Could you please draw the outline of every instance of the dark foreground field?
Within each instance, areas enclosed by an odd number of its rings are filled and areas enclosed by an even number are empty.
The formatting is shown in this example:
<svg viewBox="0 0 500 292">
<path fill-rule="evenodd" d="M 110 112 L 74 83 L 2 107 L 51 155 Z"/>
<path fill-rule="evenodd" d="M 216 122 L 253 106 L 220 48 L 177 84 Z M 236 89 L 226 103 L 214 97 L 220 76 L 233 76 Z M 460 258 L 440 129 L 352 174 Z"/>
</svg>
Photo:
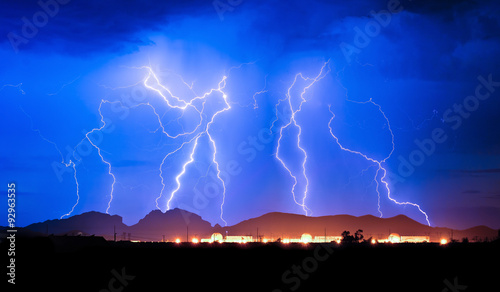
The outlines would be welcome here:
<svg viewBox="0 0 500 292">
<path fill-rule="evenodd" d="M 500 252 L 498 243 L 451 244 L 444 246 L 434 244 L 404 245 L 359 245 L 339 246 L 335 244 L 247 244 L 243 245 L 213 244 L 197 244 L 106 242 L 100 238 L 61 238 L 16 239 L 16 288 L 35 287 L 25 291 L 221 291 L 419 291 L 499 291 Z M 2 266 L 6 266 L 9 260 L 7 254 L 8 247 L 5 241 L 2 245 Z M 8 281 L 3 273 L 4 285 Z"/>
</svg>

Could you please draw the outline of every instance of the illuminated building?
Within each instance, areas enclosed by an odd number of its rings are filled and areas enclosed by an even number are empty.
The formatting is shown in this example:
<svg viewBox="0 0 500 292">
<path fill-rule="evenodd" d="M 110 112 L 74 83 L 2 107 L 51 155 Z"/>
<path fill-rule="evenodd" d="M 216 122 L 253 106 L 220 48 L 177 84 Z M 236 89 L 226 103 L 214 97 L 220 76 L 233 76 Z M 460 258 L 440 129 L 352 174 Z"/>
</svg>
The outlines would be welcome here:
<svg viewBox="0 0 500 292">
<path fill-rule="evenodd" d="M 201 242 L 206 242 L 210 243 L 215 242 L 220 242 L 218 243 L 224 242 L 224 240 L 222 234 L 218 233 L 213 233 L 210 238 L 207 238 L 201 239 Z"/>
<path fill-rule="evenodd" d="M 221 242 L 223 241 L 223 237 L 222 234 L 218 233 L 213 233 L 210 239 L 213 242 Z"/>
<path fill-rule="evenodd" d="M 417 243 L 430 242 L 430 237 L 428 236 L 401 236 L 401 242 L 413 243 Z"/>
<path fill-rule="evenodd" d="M 308 243 L 313 241 L 312 237 L 309 233 L 306 233 L 302 234 L 300 241 L 303 243 Z"/>
<path fill-rule="evenodd" d="M 400 243 L 401 241 L 401 236 L 399 234 L 395 233 L 391 233 L 388 238 L 388 242 L 395 243 Z"/>
<path fill-rule="evenodd" d="M 333 242 L 338 242 L 342 240 L 342 236 L 315 236 L 313 242 L 316 243 L 321 243 L 328 242 L 326 243 Z"/>
<path fill-rule="evenodd" d="M 218 233 L 213 233 L 210 238 L 205 238 L 201 239 L 201 242 L 208 243 L 216 242 L 223 243 L 223 242 L 228 243 L 241 243 L 254 242 L 253 236 L 243 235 L 229 236 L 223 237 L 222 234 Z"/>
<path fill-rule="evenodd" d="M 300 238 L 285 237 L 281 238 L 281 242 L 286 244 L 291 243 L 330 243 L 332 242 L 341 243 L 343 238 L 342 236 L 313 236 L 308 233 L 303 233 Z M 391 233 L 386 239 L 382 238 L 373 238 L 370 242 L 374 244 L 377 243 L 423 243 L 430 242 L 430 236 L 412 235 L 408 235 L 402 236 L 396 233 Z M 244 243 L 257 242 L 257 239 L 250 235 L 240 235 L 224 236 L 220 233 L 213 233 L 210 238 L 199 239 L 199 242 L 206 243 L 211 243 L 215 242 L 222 243 Z M 262 243 L 274 242 L 277 238 L 262 238 Z"/>
<path fill-rule="evenodd" d="M 253 242 L 253 237 L 251 236 L 226 236 L 224 242 L 231 243 L 242 243 Z"/>
<path fill-rule="evenodd" d="M 430 237 L 428 236 L 420 236 L 416 235 L 400 236 L 399 234 L 395 233 L 391 233 L 387 239 L 378 239 L 377 241 L 382 243 L 386 242 L 395 243 L 419 243 L 430 242 Z"/>
</svg>

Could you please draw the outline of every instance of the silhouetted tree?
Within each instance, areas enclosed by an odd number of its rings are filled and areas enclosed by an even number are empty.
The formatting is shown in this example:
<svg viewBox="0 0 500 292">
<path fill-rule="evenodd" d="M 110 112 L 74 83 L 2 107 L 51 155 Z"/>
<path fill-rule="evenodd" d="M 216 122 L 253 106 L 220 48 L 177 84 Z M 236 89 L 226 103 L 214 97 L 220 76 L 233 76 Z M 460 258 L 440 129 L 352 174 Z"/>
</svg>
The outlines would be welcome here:
<svg viewBox="0 0 500 292">
<path fill-rule="evenodd" d="M 363 230 L 359 229 L 355 232 L 354 239 L 357 243 L 358 242 L 362 241 L 364 237 L 362 233 L 363 233 Z"/>
<path fill-rule="evenodd" d="M 364 237 L 362 233 L 364 231 L 360 229 L 359 229 L 355 232 L 354 236 L 349 234 L 351 233 L 350 232 L 346 230 L 341 234 L 343 238 L 342 241 L 342 242 L 349 243 L 358 243 L 362 241 Z"/>
<path fill-rule="evenodd" d="M 351 243 L 355 241 L 354 236 L 350 235 L 350 232 L 346 230 L 341 234 L 343 238 L 342 241 L 342 242 L 347 243 Z"/>
<path fill-rule="evenodd" d="M 463 239 L 462 237 L 462 243 L 469 243 L 468 237 L 464 237 Z"/>
</svg>

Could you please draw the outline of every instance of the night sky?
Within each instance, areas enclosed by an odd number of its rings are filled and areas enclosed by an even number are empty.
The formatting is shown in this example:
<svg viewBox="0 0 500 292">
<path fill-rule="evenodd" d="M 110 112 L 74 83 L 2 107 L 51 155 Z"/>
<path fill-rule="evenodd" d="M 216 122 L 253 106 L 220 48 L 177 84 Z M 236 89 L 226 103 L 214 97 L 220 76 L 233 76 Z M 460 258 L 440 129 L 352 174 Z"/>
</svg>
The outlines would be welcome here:
<svg viewBox="0 0 500 292">
<path fill-rule="evenodd" d="M 94 210 L 122 216 L 125 224 L 133 224 L 154 209 L 166 210 L 169 196 L 178 187 L 169 205 L 196 213 L 213 224 L 229 225 L 273 211 L 305 214 L 303 206 L 294 202 L 292 173 L 297 179 L 294 198 L 301 204 L 307 186 L 306 206 L 312 216 L 343 214 L 391 217 L 401 213 L 425 225 L 427 213 L 431 225 L 463 229 L 477 225 L 500 228 L 500 9 L 497 1 L 367 1 L 225 0 L 207 1 L 40 1 L 3 1 L 0 22 L 0 110 L 1 128 L 0 175 L 5 203 L 0 215 L 7 217 L 7 183 L 16 182 L 16 221 L 18 226 Z M 384 181 L 388 183 L 392 199 L 419 205 L 399 205 L 389 199 Z M 177 108 L 213 89 L 204 99 L 196 99 L 185 110 Z M 219 171 L 226 188 L 225 202 Z M 152 78 L 154 73 L 164 88 Z"/>
</svg>

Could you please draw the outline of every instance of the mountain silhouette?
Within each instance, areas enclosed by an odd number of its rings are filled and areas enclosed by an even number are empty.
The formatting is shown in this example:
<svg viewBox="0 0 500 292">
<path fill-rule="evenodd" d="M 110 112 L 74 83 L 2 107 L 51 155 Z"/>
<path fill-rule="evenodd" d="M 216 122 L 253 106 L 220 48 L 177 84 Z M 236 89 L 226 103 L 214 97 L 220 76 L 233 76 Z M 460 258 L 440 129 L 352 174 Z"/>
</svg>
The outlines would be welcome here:
<svg viewBox="0 0 500 292">
<path fill-rule="evenodd" d="M 185 211 L 181 209 L 175 208 L 164 213 L 159 210 L 152 211 L 148 214 L 136 224 L 129 227 L 127 232 L 131 233 L 139 238 L 146 238 L 152 240 L 158 241 L 162 240 L 164 235 L 166 240 L 173 241 L 177 238 L 185 240 L 187 236 L 190 238 L 195 236 L 201 238 L 210 237 L 212 231 L 212 227 L 210 223 L 202 219 L 199 215 Z"/>
<path fill-rule="evenodd" d="M 94 211 L 91 211 L 63 219 L 48 220 L 40 223 L 36 223 L 26 226 L 26 229 L 37 232 L 47 234 L 52 234 L 56 235 L 81 232 L 84 234 L 103 235 L 108 234 L 112 236 L 114 228 L 119 229 L 126 229 L 127 227 L 123 222 L 122 217 L 117 215 L 111 215 Z"/>
<path fill-rule="evenodd" d="M 420 223 L 404 215 L 399 215 L 389 218 L 381 218 L 370 215 L 359 216 L 359 217 L 348 215 L 336 215 L 316 217 L 307 217 L 303 215 L 275 212 L 271 212 L 263 215 L 259 217 L 246 220 L 235 225 L 223 228 L 218 228 L 217 232 L 225 234 L 226 230 L 228 235 L 252 235 L 256 236 L 258 227 L 259 235 L 273 238 L 284 237 L 300 238 L 303 233 L 308 233 L 313 236 L 324 236 L 326 230 L 327 236 L 340 236 L 343 231 L 347 230 L 353 233 L 358 229 L 362 229 L 366 239 L 370 237 L 381 239 L 385 239 L 392 233 L 396 233 L 403 236 L 429 236 L 431 241 L 438 241 L 442 238 L 450 239 L 451 237 L 460 240 L 465 237 L 472 239 L 476 236 L 478 240 L 493 239 L 497 236 L 497 231 L 485 226 L 479 226 L 463 230 L 453 230 L 448 228 L 436 227 L 430 227 Z"/>
<path fill-rule="evenodd" d="M 216 232 L 225 235 L 252 235 L 255 239 L 257 234 L 269 238 L 289 237 L 298 238 L 304 233 L 308 233 L 313 236 L 323 236 L 326 230 L 327 236 L 339 236 L 346 229 L 352 233 L 361 228 L 366 239 L 371 237 L 379 239 L 386 239 L 390 233 L 396 233 L 403 236 L 429 236 L 431 241 L 438 241 L 442 238 L 461 240 L 466 237 L 470 240 L 480 240 L 493 239 L 497 237 L 497 231 L 485 226 L 478 226 L 463 230 L 454 230 L 442 227 L 430 227 L 415 221 L 403 215 L 387 218 L 380 218 L 370 215 L 361 216 L 341 215 L 336 215 L 316 217 L 309 217 L 302 215 L 276 212 L 268 213 L 258 217 L 246 220 L 232 226 L 222 227 L 217 224 L 213 228 L 209 222 L 202 219 L 199 215 L 176 208 L 165 212 L 158 210 L 152 211 L 137 223 L 130 226 L 124 224 L 121 216 L 105 214 L 93 211 L 63 219 L 50 220 L 29 225 L 25 229 L 42 234 L 52 234 L 59 235 L 63 234 L 72 235 L 77 234 L 102 236 L 109 240 L 114 240 L 113 232 L 116 231 L 116 240 L 165 241 L 173 241 L 178 238 L 184 241 L 193 237 L 202 238 L 209 238 L 211 234 Z"/>
</svg>

